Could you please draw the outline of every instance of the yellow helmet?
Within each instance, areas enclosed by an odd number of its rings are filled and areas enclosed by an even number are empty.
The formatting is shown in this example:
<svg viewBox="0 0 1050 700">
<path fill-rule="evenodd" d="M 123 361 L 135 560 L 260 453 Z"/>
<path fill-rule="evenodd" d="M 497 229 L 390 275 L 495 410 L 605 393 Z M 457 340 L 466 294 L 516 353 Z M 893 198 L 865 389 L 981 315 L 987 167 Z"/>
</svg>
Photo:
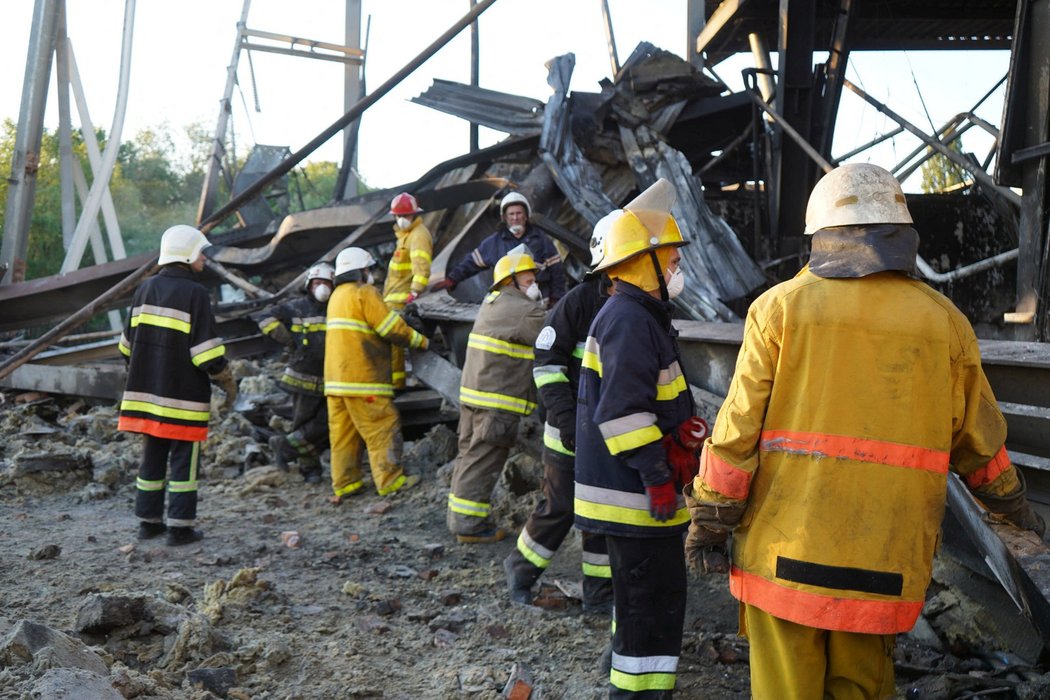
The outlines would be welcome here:
<svg viewBox="0 0 1050 700">
<path fill-rule="evenodd" d="M 670 212 L 676 197 L 673 185 L 662 177 L 621 210 L 611 213 L 611 221 L 602 220 L 607 228 L 603 243 L 603 255 L 594 268 L 595 272 L 608 269 L 643 253 L 667 247 L 678 247 L 687 245 L 677 224 Z"/>
<path fill-rule="evenodd" d="M 493 291 L 502 286 L 503 282 L 515 274 L 527 271 L 534 271 L 538 269 L 533 259 L 522 244 L 499 259 L 494 267 L 493 276 L 493 283 L 489 291 Z"/>
</svg>

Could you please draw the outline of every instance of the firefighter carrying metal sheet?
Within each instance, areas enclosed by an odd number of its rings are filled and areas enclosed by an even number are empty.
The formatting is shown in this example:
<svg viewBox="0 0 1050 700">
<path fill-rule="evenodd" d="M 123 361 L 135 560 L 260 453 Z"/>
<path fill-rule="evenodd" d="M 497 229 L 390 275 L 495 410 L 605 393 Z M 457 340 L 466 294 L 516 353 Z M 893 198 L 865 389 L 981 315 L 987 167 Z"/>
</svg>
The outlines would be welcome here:
<svg viewBox="0 0 1050 700">
<path fill-rule="evenodd" d="M 396 240 L 396 246 L 389 263 L 383 291 L 383 299 L 389 308 L 400 311 L 422 294 L 429 282 L 433 243 L 430 233 L 419 216 L 422 212 L 414 196 L 403 191 L 392 199 L 389 212 L 395 217 L 394 229 Z M 406 383 L 405 356 L 404 348 L 396 344 L 391 346 L 392 356 L 392 379 L 395 390 L 405 389 Z"/>
<path fill-rule="evenodd" d="M 520 604 L 530 604 L 532 600 L 531 588 L 547 568 L 573 525 L 574 466 L 577 399 L 581 363 L 586 338 L 592 321 L 608 297 L 609 279 L 601 275 L 592 275 L 567 293 L 552 309 L 535 343 L 535 363 L 533 375 L 546 416 L 544 430 L 542 498 L 518 535 L 515 549 L 505 559 L 503 564 L 511 601 Z M 582 537 L 583 612 L 609 615 L 612 604 L 611 570 L 604 537 L 587 532 Z M 613 215 L 608 215 L 595 226 L 590 242 L 592 267 L 601 260 L 604 236 Z"/>
<path fill-rule="evenodd" d="M 603 256 L 594 269 L 613 280 L 613 293 L 594 319 L 584 346 L 577 411 L 574 508 L 577 528 L 606 536 L 614 596 L 609 698 L 670 698 L 675 685 L 686 599 L 686 577 L 682 537 L 690 518 L 678 489 L 691 480 L 697 459 L 670 459 L 664 440 L 695 424 L 693 397 L 682 372 L 669 301 L 684 288 L 678 248 L 687 244 L 670 212 L 676 196 L 672 185 L 662 178 L 615 214 L 605 239 Z"/>
<path fill-rule="evenodd" d="M 275 435 L 268 441 L 277 466 L 287 472 L 290 460 L 297 460 L 301 476 L 307 483 L 321 483 L 321 455 L 328 446 L 328 416 L 324 388 L 324 360 L 326 309 L 334 284 L 334 269 L 328 263 L 318 263 L 307 270 L 302 296 L 267 309 L 252 317 L 265 335 L 287 348 L 288 360 L 278 386 L 291 395 L 293 402 L 292 431 L 286 435 Z"/>
<path fill-rule="evenodd" d="M 536 391 L 532 380 L 533 344 L 542 326 L 544 315 L 535 278 L 536 265 L 532 257 L 522 250 L 509 253 L 497 261 L 494 273 L 495 281 L 482 303 L 469 338 L 460 387 L 459 452 L 456 459 L 448 498 L 447 526 L 460 543 L 494 542 L 503 539 L 506 533 L 491 522 L 491 495 L 511 447 L 515 442 L 521 417 L 530 414 L 536 407 Z"/>
<path fill-rule="evenodd" d="M 1006 425 L 982 369 L 978 345 L 970 323 L 949 300 L 914 277 L 918 241 L 901 187 L 889 172 L 871 164 L 847 164 L 826 175 L 814 188 L 807 208 L 806 233 L 813 236 L 810 262 L 796 277 L 762 294 L 749 309 L 736 371 L 712 433 L 703 448 L 699 476 L 684 491 L 693 518 L 686 546 L 691 563 L 711 571 L 725 571 L 724 541 L 733 532 L 730 592 L 741 601 L 741 629 L 749 639 L 752 691 L 754 698 L 894 697 L 894 635 L 912 629 L 923 605 L 945 505 L 947 473 L 954 470 L 981 501 L 1019 526 L 1042 534 L 1045 525 L 1026 503 L 1024 485 L 1005 450 Z"/>
<path fill-rule="evenodd" d="M 237 394 L 237 383 L 229 370 L 222 338 L 217 335 L 208 290 L 194 280 L 194 275 L 202 271 L 206 262 L 202 251 L 210 244 L 200 231 L 184 224 L 167 228 L 161 239 L 158 274 L 144 281 L 135 291 L 127 323 L 117 347 L 128 363 L 126 390 L 121 398 L 118 430 L 143 434 L 143 453 L 136 482 L 135 514 L 139 519 L 138 539 L 149 539 L 165 534 L 168 546 L 186 545 L 203 539 L 203 534 L 195 528 L 201 443 L 207 438 L 212 381 L 226 392 L 226 407 L 232 406 Z M 164 515 L 165 491 L 168 499 L 166 525 Z"/>
<path fill-rule="evenodd" d="M 387 308 L 375 286 L 369 269 L 376 261 L 362 248 L 351 247 L 340 252 L 336 260 L 336 286 L 327 308 L 324 378 L 328 406 L 333 494 L 329 501 L 340 504 L 344 497 L 360 492 L 364 484 L 362 477 L 362 451 L 367 448 L 374 485 L 379 495 L 390 495 L 419 483 L 419 475 L 405 475 L 401 467 L 402 441 L 399 415 L 393 401 L 394 389 L 391 377 L 390 344 L 395 343 L 414 348 L 427 349 L 428 339 L 405 324 L 397 312 Z"/>
</svg>

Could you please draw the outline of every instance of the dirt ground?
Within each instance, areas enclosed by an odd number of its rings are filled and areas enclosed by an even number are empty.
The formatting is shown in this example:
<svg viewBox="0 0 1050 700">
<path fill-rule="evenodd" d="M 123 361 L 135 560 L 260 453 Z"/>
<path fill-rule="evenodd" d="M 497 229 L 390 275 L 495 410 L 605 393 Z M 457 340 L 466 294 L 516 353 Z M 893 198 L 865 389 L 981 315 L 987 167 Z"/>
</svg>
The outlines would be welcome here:
<svg viewBox="0 0 1050 700">
<path fill-rule="evenodd" d="M 379 497 L 371 488 L 336 507 L 328 504 L 329 485 L 309 485 L 270 466 L 259 431 L 242 414 L 220 414 L 206 448 L 198 520 L 207 537 L 197 545 L 170 549 L 160 541 L 136 542 L 133 503 L 139 439 L 116 432 L 115 409 L 60 397 L 25 397 L 9 391 L 0 410 L 0 693 L 0 699 L 99 697 L 73 686 L 67 696 L 48 690 L 43 678 L 59 663 L 53 654 L 18 660 L 9 638 L 19 620 L 30 620 L 83 641 L 106 665 L 109 683 L 125 698 L 311 699 L 316 698 L 500 698 L 512 675 L 529 679 L 534 700 L 605 698 L 607 677 L 599 668 L 599 656 L 608 637 L 609 619 L 584 615 L 571 593 L 579 586 L 579 537 L 574 531 L 541 581 L 541 607 L 525 608 L 508 603 L 500 562 L 513 546 L 513 537 L 494 545 L 460 545 L 445 531 L 444 514 L 454 435 L 442 426 L 406 445 L 406 466 L 424 476 L 420 486 L 392 497 Z M 749 697 L 747 642 L 737 636 L 737 607 L 721 578 L 692 579 L 676 697 L 730 699 Z M 496 516 L 515 534 L 538 500 L 534 429 L 523 431 L 523 450 L 511 456 L 494 499 Z M 913 671 L 898 678 L 900 698 L 960 697 L 943 678 L 975 671 L 904 639 L 897 660 Z M 269 400 L 265 369 L 245 364 L 239 367 L 242 395 L 256 396 L 257 416 Z M 112 600 L 122 601 L 124 613 L 103 624 L 91 613 Z M 211 681 L 212 692 L 195 685 L 201 669 L 222 669 L 224 682 Z M 1007 697 L 1049 697 L 1023 692 L 1010 680 Z M 282 427 L 275 416 L 268 427 Z"/>
</svg>

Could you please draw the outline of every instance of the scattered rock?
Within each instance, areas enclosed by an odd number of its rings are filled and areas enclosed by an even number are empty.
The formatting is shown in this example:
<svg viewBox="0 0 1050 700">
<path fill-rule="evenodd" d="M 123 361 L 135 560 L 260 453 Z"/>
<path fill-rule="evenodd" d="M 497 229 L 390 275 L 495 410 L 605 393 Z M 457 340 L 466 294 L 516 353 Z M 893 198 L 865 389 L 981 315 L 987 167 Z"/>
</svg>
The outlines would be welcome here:
<svg viewBox="0 0 1050 700">
<path fill-rule="evenodd" d="M 285 531 L 281 533 L 281 540 L 284 545 L 290 548 L 298 548 L 301 543 L 301 537 L 298 531 L 291 530 L 293 531 Z"/>
<path fill-rule="evenodd" d="M 439 599 L 443 605 L 451 607 L 460 604 L 462 601 L 462 594 L 458 591 L 451 590 L 447 591 L 444 591 L 438 594 Z"/>
<path fill-rule="evenodd" d="M 419 575 L 416 570 L 408 566 L 399 564 L 384 568 L 384 572 L 391 578 L 413 578 Z"/>
<path fill-rule="evenodd" d="M 374 503 L 367 507 L 364 512 L 374 515 L 382 515 L 388 512 L 394 508 L 393 501 L 385 500 L 375 503 Z"/>
<path fill-rule="evenodd" d="M 108 677 L 77 668 L 53 668 L 46 671 L 33 685 L 32 697 L 50 700 L 124 700 L 124 696 L 113 686 Z"/>
<path fill-rule="evenodd" d="M 399 612 L 402 608 L 402 602 L 397 598 L 392 598 L 380 601 L 375 606 L 375 611 L 378 615 L 385 616 L 389 616 Z"/>
<path fill-rule="evenodd" d="M 432 642 L 435 647 L 442 648 L 452 647 L 460 637 L 458 635 L 444 628 L 435 630 L 433 637 Z"/>
<path fill-rule="evenodd" d="M 510 676 L 502 691 L 502 696 L 508 700 L 528 700 L 532 694 L 532 689 L 534 684 L 532 672 L 525 664 L 518 662 L 513 665 L 511 671 Z"/>
<path fill-rule="evenodd" d="M 49 560 L 58 558 L 60 555 L 62 550 L 60 546 L 55 544 L 47 544 L 32 550 L 26 557 L 30 560 Z"/>
<path fill-rule="evenodd" d="M 110 594 L 93 594 L 86 597 L 77 613 L 75 625 L 76 631 L 91 634 L 104 634 L 114 629 L 135 623 L 144 617 L 145 603 L 142 597 L 138 597 Z"/>
<path fill-rule="evenodd" d="M 445 553 L 445 548 L 443 544 L 439 543 L 428 543 L 424 545 L 423 550 L 425 556 L 431 559 L 437 559 L 443 557 Z"/>
<path fill-rule="evenodd" d="M 342 589 L 343 593 L 356 598 L 363 597 L 367 592 L 364 586 L 356 582 L 348 581 L 343 584 Z"/>
<path fill-rule="evenodd" d="M 199 668 L 188 672 L 187 677 L 190 683 L 195 687 L 209 691 L 221 697 L 226 697 L 231 688 L 237 685 L 237 679 L 236 670 L 229 668 Z"/>
<path fill-rule="evenodd" d="M 81 641 L 49 627 L 26 620 L 20 620 L 0 644 L 0 667 L 16 666 L 32 664 L 37 668 L 79 668 L 104 677 L 109 673 L 104 661 Z"/>
<path fill-rule="evenodd" d="M 466 625 L 474 621 L 475 617 L 465 611 L 455 610 L 431 620 L 428 626 L 431 631 L 435 631 L 439 629 L 445 629 L 452 632 L 457 633 L 461 632 Z"/>
</svg>

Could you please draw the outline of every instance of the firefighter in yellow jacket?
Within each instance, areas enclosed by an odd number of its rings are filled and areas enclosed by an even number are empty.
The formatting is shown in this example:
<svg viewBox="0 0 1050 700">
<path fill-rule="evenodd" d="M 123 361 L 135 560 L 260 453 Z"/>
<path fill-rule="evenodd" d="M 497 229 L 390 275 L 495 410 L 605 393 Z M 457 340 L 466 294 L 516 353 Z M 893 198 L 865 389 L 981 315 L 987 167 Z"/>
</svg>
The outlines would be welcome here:
<svg viewBox="0 0 1050 700">
<path fill-rule="evenodd" d="M 391 200 L 390 212 L 395 218 L 394 230 L 396 238 L 396 246 L 389 263 L 383 291 L 383 299 L 389 308 L 400 311 L 422 293 L 428 285 L 432 258 L 432 236 L 419 216 L 422 212 L 414 196 L 403 191 Z M 406 378 L 404 350 L 401 346 L 392 345 L 392 378 L 395 389 L 405 389 Z"/>
<path fill-rule="evenodd" d="M 407 326 L 396 311 L 388 309 L 373 284 L 369 268 L 376 263 L 368 252 L 359 248 L 346 248 L 336 258 L 336 286 L 327 306 L 324 376 L 328 407 L 333 491 L 332 503 L 337 504 L 346 496 L 360 491 L 363 486 L 361 463 L 363 449 L 367 448 L 374 485 L 379 495 L 388 495 L 417 484 L 419 476 L 405 476 L 401 467 L 402 445 L 399 416 L 393 401 L 394 388 L 391 380 L 390 345 L 394 343 L 409 347 L 425 349 L 428 345 L 427 338 Z"/>
<path fill-rule="evenodd" d="M 699 475 L 685 492 L 692 517 L 686 552 L 695 566 L 725 570 L 718 549 L 733 530 L 730 591 L 741 603 L 741 626 L 750 643 L 752 693 L 755 698 L 893 697 L 895 634 L 911 630 L 923 605 L 945 503 L 948 472 L 954 470 L 981 501 L 1019 526 L 1041 533 L 1045 525 L 1026 503 L 1024 487 L 1004 448 L 1007 427 L 983 372 L 976 338 L 968 321 L 949 300 L 913 276 L 918 242 L 901 188 L 889 172 L 870 164 L 847 164 L 829 173 L 815 186 L 807 208 L 806 233 L 813 235 L 811 261 L 796 277 L 767 291 L 750 307 L 734 377 L 712 433 L 702 451 Z"/>
<path fill-rule="evenodd" d="M 495 542 L 504 538 L 506 532 L 494 526 L 490 518 L 491 494 L 511 447 L 516 440 L 520 418 L 536 408 L 536 390 L 532 379 L 533 345 L 543 325 L 544 311 L 535 277 L 536 265 L 532 257 L 521 249 L 512 251 L 496 262 L 492 289 L 484 299 L 469 337 L 460 390 L 459 452 L 455 463 L 448 500 L 447 526 L 461 543 Z"/>
</svg>

